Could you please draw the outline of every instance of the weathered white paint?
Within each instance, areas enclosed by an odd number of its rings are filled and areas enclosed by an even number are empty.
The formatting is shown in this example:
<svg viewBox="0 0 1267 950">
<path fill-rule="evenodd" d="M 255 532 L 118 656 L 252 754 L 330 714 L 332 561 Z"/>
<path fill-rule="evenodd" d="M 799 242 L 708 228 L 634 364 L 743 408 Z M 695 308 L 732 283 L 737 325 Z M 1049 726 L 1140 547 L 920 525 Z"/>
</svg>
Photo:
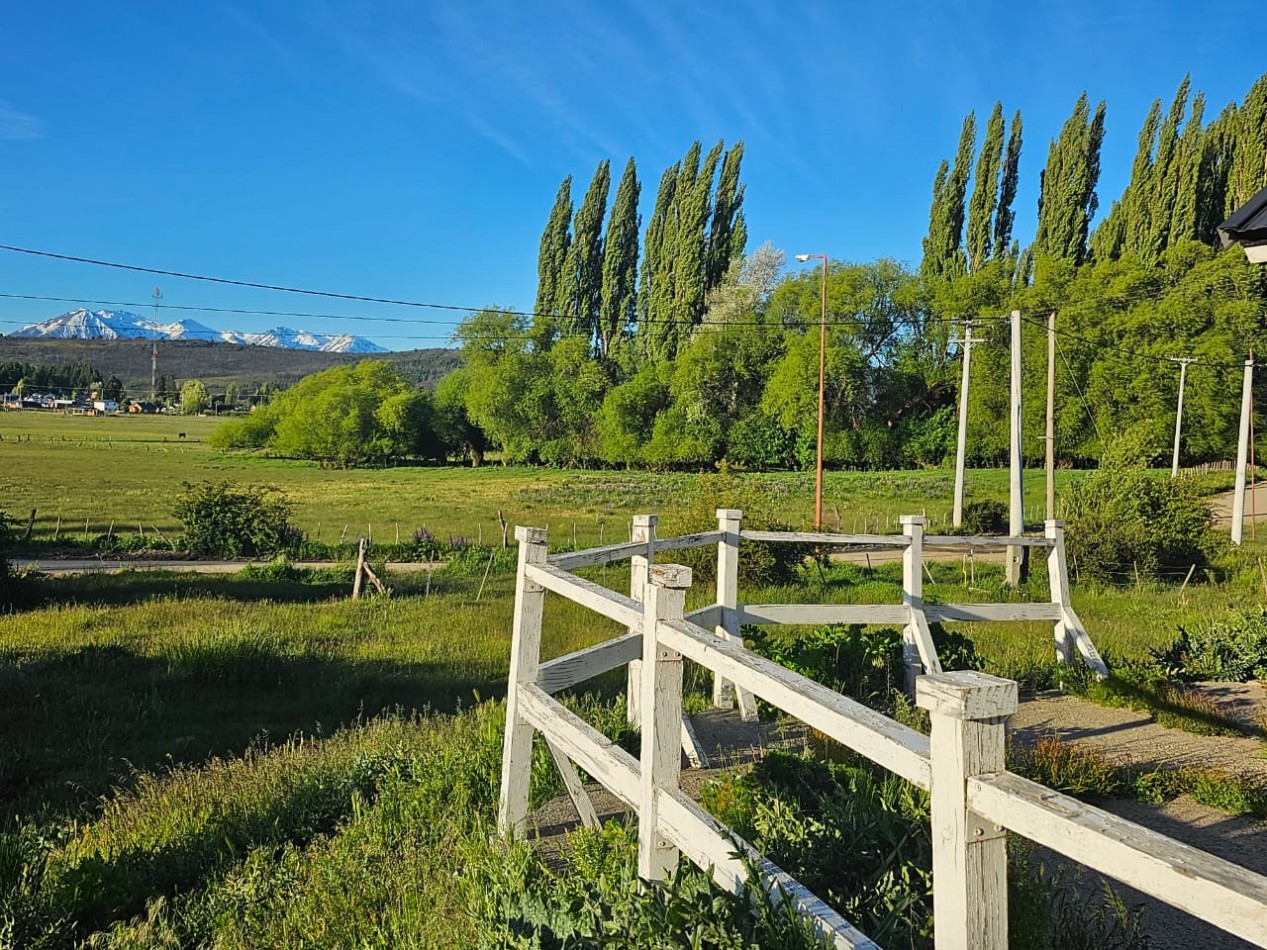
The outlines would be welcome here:
<svg viewBox="0 0 1267 950">
<path fill-rule="evenodd" d="M 715 627 L 720 621 L 722 614 L 722 607 L 718 604 L 712 604 L 686 613 L 684 618 L 704 628 Z"/>
<path fill-rule="evenodd" d="M 718 542 L 721 538 L 721 533 L 717 531 L 711 531 L 666 538 L 658 538 L 655 543 L 656 552 L 668 551 L 709 546 Z"/>
<path fill-rule="evenodd" d="M 816 932 L 842 950 L 879 950 L 878 946 L 792 877 L 756 852 L 745 840 L 721 824 L 680 791 L 663 790 L 659 793 L 660 831 L 699 867 L 710 869 L 718 885 L 734 894 L 741 894 L 750 881 L 743 857 L 759 870 L 762 885 L 770 892 L 776 904 L 789 903 L 802 915 L 809 917 Z"/>
<path fill-rule="evenodd" d="M 517 527 L 514 532 L 519 545 L 516 590 L 513 623 L 498 819 L 500 834 L 522 833 L 527 816 L 532 753 L 533 727 L 524 717 L 518 700 L 521 685 L 535 683 L 538 670 L 545 590 L 527 576 L 533 564 L 543 564 L 546 556 L 546 531 L 539 528 Z"/>
<path fill-rule="evenodd" d="M 705 667 L 718 672 L 833 739 L 853 749 L 925 790 L 930 787 L 929 744 L 925 736 L 809 679 L 684 621 L 666 621 L 659 624 L 659 639 L 663 644 Z"/>
<path fill-rule="evenodd" d="M 591 647 L 562 656 L 540 665 L 536 682 L 546 693 L 553 694 L 623 665 L 641 656 L 641 631 L 608 640 Z"/>
<path fill-rule="evenodd" d="M 768 604 L 740 605 L 738 612 L 739 624 L 767 625 L 774 624 L 805 625 L 830 624 L 904 624 L 909 616 L 909 609 L 902 605 Z"/>
<path fill-rule="evenodd" d="M 903 553 L 903 603 L 908 613 L 903 629 L 903 652 L 905 672 L 905 688 L 908 695 L 914 695 L 916 677 L 925 671 L 940 673 L 941 669 L 924 612 L 922 591 L 923 579 L 923 541 L 925 520 L 922 516 L 906 515 L 899 518 L 908 544 Z"/>
<path fill-rule="evenodd" d="M 1044 603 L 1002 603 L 1000 604 L 951 604 L 925 605 L 924 613 L 929 622 L 959 621 L 968 622 L 1021 621 L 1055 621 L 1060 615 L 1060 605 Z"/>
<path fill-rule="evenodd" d="M 1072 632 L 1066 624 L 1064 618 L 1064 610 L 1070 603 L 1069 585 L 1066 566 L 1063 555 L 1064 521 L 1052 519 L 1045 521 L 1045 536 L 1053 542 L 1048 554 L 1048 571 L 1051 600 L 1058 613 L 1054 620 L 1054 637 L 1056 654 L 1058 661 L 1067 665 L 1072 658 Z"/>
<path fill-rule="evenodd" d="M 1259 946 L 1267 948 L 1267 877 L 1253 872 L 1006 771 L 995 775 L 980 775 L 967 781 L 967 803 L 975 812 L 1034 841 Z"/>
<path fill-rule="evenodd" d="M 678 789 L 681 763 L 682 698 L 682 656 L 658 640 L 657 632 L 661 621 L 681 620 L 684 614 L 685 594 L 691 583 L 691 571 L 687 567 L 669 564 L 651 566 L 644 598 L 644 611 L 641 698 L 643 717 L 641 736 L 638 853 L 638 873 L 644 880 L 662 880 L 671 875 L 678 861 L 678 850 L 659 833 L 659 789 Z"/>
<path fill-rule="evenodd" d="M 899 548 L 907 545 L 907 540 L 900 535 L 858 534 L 849 535 L 817 532 L 794 532 L 743 530 L 741 534 L 741 540 L 781 543 L 791 543 L 846 546 L 867 545 L 879 548 Z"/>
<path fill-rule="evenodd" d="M 547 558 L 547 562 L 557 567 L 569 570 L 621 561 L 628 559 L 636 554 L 645 551 L 646 544 L 635 541 L 551 555 Z"/>
<path fill-rule="evenodd" d="M 931 813 L 933 858 L 934 935 L 936 948 L 972 948 L 976 950 L 1006 950 L 1008 945 L 1006 836 L 1002 828 L 988 823 L 968 810 L 965 782 L 973 776 L 1005 769 L 1005 720 L 1017 709 L 1017 683 L 973 671 L 929 674 L 918 679 L 917 704 L 931 713 L 932 790 Z"/>
<path fill-rule="evenodd" d="M 709 768 L 709 760 L 700 742 L 689 715 L 683 712 L 681 718 L 681 746 L 692 768 Z"/>
<path fill-rule="evenodd" d="M 548 590 L 558 593 L 583 606 L 624 626 L 636 627 L 641 625 L 642 605 L 633 599 L 571 574 L 562 569 L 543 563 L 529 564 L 525 569 L 529 579 Z"/>
<path fill-rule="evenodd" d="M 633 516 L 631 541 L 642 546 L 642 553 L 631 556 L 630 581 L 631 598 L 642 605 L 649 567 L 654 561 L 658 516 L 649 514 Z M 635 729 L 640 727 L 640 688 L 641 648 L 638 657 L 629 662 L 627 670 L 626 703 L 628 724 Z M 641 638 L 642 626 L 641 619 L 638 624 L 629 626 L 630 634 L 637 633 Z"/>
<path fill-rule="evenodd" d="M 738 586 L 740 527 L 742 512 L 736 509 L 718 509 L 716 513 L 722 538 L 718 543 L 717 596 L 721 617 L 714 627 L 717 636 L 742 645 L 741 629 L 738 611 Z M 745 690 L 737 690 L 734 684 L 718 674 L 713 675 L 713 705 L 718 708 L 732 708 L 737 701 L 742 721 L 755 721 L 758 715 L 755 698 Z"/>
<path fill-rule="evenodd" d="M 541 690 L 534 684 L 526 684 L 517 689 L 517 699 L 522 716 L 560 749 L 570 759 L 627 805 L 637 809 L 639 792 L 639 764 L 631 755 Z"/>
<path fill-rule="evenodd" d="M 924 548 L 951 549 L 997 549 L 1009 547 L 1049 547 L 1051 543 L 1045 538 L 1022 536 L 981 536 L 925 535 Z"/>
<path fill-rule="evenodd" d="M 1239 546 L 1242 542 L 1243 535 L 1249 441 L 1251 424 L 1253 395 L 1253 360 L 1245 360 L 1244 369 L 1233 504 L 1231 531 L 1231 542 Z"/>
<path fill-rule="evenodd" d="M 595 829 L 599 827 L 599 821 L 591 800 L 586 792 L 573 764 L 556 743 L 547 739 L 546 743 L 569 796 L 572 801 L 580 820 L 585 827 Z"/>
</svg>

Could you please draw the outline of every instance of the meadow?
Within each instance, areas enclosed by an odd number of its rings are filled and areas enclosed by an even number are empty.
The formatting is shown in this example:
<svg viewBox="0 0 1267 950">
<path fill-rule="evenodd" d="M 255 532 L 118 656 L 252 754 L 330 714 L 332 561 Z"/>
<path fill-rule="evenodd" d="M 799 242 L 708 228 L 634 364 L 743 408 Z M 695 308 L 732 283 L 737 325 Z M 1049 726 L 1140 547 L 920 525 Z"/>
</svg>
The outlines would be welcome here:
<svg viewBox="0 0 1267 950">
<path fill-rule="evenodd" d="M 10 713 L 0 718 L 0 947 L 469 947 L 497 945 L 494 922 L 547 913 L 522 903 L 600 877 L 608 891 L 567 890 L 569 913 L 629 914 L 629 920 L 688 920 L 699 900 L 723 900 L 687 874 L 683 881 L 691 900 L 620 884 L 621 839 L 590 840 L 571 884 L 552 883 L 524 849 L 497 850 L 488 843 L 497 790 L 502 706 L 509 655 L 513 577 L 499 568 L 484 582 L 483 565 L 388 577 L 393 596 L 351 601 L 348 567 L 312 572 L 274 563 L 219 577 L 144 571 L 20 581 L 13 610 L 0 616 L 0 692 Z M 291 461 L 219 454 L 202 443 L 214 419 L 81 419 L 12 414 L 0 416 L 5 508 L 64 509 L 64 523 L 76 518 L 166 524 L 181 481 L 206 478 L 279 485 L 295 500 L 298 521 L 428 524 L 437 532 L 490 535 L 499 508 L 511 523 L 550 524 L 555 546 L 591 543 L 620 536 L 635 511 L 660 511 L 669 532 L 721 505 L 751 502 L 799 527 L 810 519 L 813 476 L 668 475 L 422 467 L 348 472 Z M 1117 662 L 1142 659 L 1187 626 L 1260 602 L 1258 570 L 1230 571 L 1189 586 L 1074 587 L 1073 603 L 1100 648 Z M 829 473 L 828 523 L 874 530 L 897 513 L 948 508 L 950 474 L 932 473 Z M 801 567 L 792 584 L 742 590 L 748 601 L 899 602 L 899 565 Z M 1050 628 L 1033 624 L 964 625 L 987 669 L 1043 686 L 1053 677 Z M 930 563 L 929 602 L 1044 598 L 1042 566 L 1020 591 L 1004 591 L 998 566 Z M 613 625 L 552 594 L 547 599 L 542 657 L 561 655 L 614 635 Z M 610 674 L 570 700 L 607 734 L 625 739 L 619 677 Z M 1005 472 L 973 472 L 972 497 L 1003 498 Z M 544 753 L 534 772 L 535 801 L 559 793 Z M 627 567 L 590 568 L 591 579 L 619 590 L 628 584 Z M 688 706 L 702 707 L 708 684 L 692 673 Z M 922 821 L 919 803 L 898 790 L 904 820 Z M 700 583 L 688 603 L 711 600 Z M 897 919 L 867 919 L 878 933 Z"/>
<path fill-rule="evenodd" d="M 170 512 L 184 482 L 213 481 L 281 487 L 294 506 L 293 522 L 313 540 L 329 543 L 365 533 L 384 543 L 407 538 L 424 525 L 439 537 L 499 539 L 498 511 L 509 523 L 549 527 L 553 544 L 594 545 L 626 537 L 631 514 L 657 512 L 667 531 L 684 527 L 682 509 L 708 485 L 698 474 L 631 471 L 586 472 L 491 465 L 477 469 L 449 466 L 417 466 L 353 470 L 324 468 L 316 463 L 215 450 L 204 441 L 219 422 L 213 417 L 157 416 L 79 417 L 33 412 L 7 412 L 0 415 L 0 506 L 21 523 L 33 508 L 37 511 L 33 541 L 75 543 L 104 534 L 159 530 L 168 536 L 178 528 Z M 901 473 L 827 472 L 825 479 L 824 521 L 828 527 L 849 531 L 896 531 L 895 520 L 899 514 L 925 513 L 933 531 L 949 524 L 954 475 L 945 469 Z M 812 525 L 814 481 L 812 472 L 738 475 L 747 496 L 759 500 L 764 512 L 798 529 Z M 1007 472 L 977 469 L 966 477 L 966 500 L 1006 499 Z M 1039 471 L 1026 478 L 1026 518 L 1040 520 L 1044 492 Z M 1078 473 L 1059 471 L 1057 484 L 1063 489 Z"/>
</svg>

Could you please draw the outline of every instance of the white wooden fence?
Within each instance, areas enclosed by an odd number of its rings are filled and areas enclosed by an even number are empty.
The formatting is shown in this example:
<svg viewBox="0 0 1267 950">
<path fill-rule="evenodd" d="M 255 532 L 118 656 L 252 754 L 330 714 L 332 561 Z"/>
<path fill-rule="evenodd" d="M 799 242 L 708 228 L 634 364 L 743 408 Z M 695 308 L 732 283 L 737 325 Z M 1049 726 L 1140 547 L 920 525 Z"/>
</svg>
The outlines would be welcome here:
<svg viewBox="0 0 1267 950">
<path fill-rule="evenodd" d="M 1052 603 L 924 606 L 919 582 L 923 549 L 951 541 L 923 536 L 922 518 L 905 518 L 903 537 L 740 532 L 738 511 L 720 510 L 718 531 L 666 540 L 656 538 L 654 517 L 636 519 L 634 542 L 548 557 L 543 529 L 516 528 L 520 545 L 499 811 L 501 834 L 521 833 L 527 822 L 533 734 L 541 732 L 583 822 L 594 827 L 598 820 L 575 768 L 580 767 L 638 814 L 638 873 L 646 880 L 664 879 L 683 854 L 736 894 L 749 883 L 745 855 L 766 887 L 809 919 L 836 947 L 873 948 L 870 939 L 683 794 L 679 789 L 683 658 L 714 672 L 716 701 L 729 703 L 731 695 L 755 714 L 752 697 L 758 696 L 931 794 L 935 936 L 937 948 L 1006 948 L 1007 944 L 1006 834 L 1007 829 L 1259 945 L 1267 948 L 1267 878 L 1005 771 L 1005 723 L 1018 704 L 1016 682 L 974 672 L 941 672 L 926 623 L 937 620 L 1051 620 L 1060 657 L 1069 659 L 1074 645 L 1093 669 L 1104 666 L 1068 602 L 1061 525 L 1048 521 L 1045 538 L 953 538 L 974 546 L 1024 544 L 1049 548 Z M 931 713 L 930 738 L 747 650 L 738 635 L 741 623 L 904 623 L 908 664 L 915 672 L 916 702 Z M 740 605 L 736 602 L 738 539 L 904 547 L 903 605 Z M 621 749 L 555 700 L 553 694 L 621 665 L 630 665 L 630 706 L 636 706 L 642 734 L 640 760 Z M 545 663 L 539 661 L 545 591 L 553 591 L 629 628 L 623 636 Z M 659 551 L 718 544 L 718 603 L 687 614 L 684 603 L 692 572 L 681 565 L 652 563 Z M 571 569 L 632 558 L 632 598 L 570 574 Z"/>
</svg>

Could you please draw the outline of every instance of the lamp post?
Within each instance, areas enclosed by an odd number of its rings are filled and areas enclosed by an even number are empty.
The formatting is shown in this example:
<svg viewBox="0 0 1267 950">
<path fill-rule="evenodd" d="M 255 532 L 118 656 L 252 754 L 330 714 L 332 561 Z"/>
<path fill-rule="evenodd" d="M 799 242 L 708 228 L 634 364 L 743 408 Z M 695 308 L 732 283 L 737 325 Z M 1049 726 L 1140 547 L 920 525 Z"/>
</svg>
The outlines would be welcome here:
<svg viewBox="0 0 1267 950">
<path fill-rule="evenodd" d="M 822 531 L 823 492 L 823 452 L 825 401 L 825 359 L 826 337 L 827 281 L 828 256 L 824 254 L 799 254 L 794 258 L 799 262 L 804 263 L 811 259 L 818 259 L 822 260 L 821 286 L 820 345 L 816 465 L 815 512 L 815 531 Z"/>
</svg>

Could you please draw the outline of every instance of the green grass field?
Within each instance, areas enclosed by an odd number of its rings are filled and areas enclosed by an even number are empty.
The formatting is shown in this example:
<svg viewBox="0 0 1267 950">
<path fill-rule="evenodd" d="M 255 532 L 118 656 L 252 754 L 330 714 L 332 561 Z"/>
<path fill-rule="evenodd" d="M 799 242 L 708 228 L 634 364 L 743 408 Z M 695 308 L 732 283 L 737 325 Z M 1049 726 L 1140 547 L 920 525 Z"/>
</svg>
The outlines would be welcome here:
<svg viewBox="0 0 1267 950">
<path fill-rule="evenodd" d="M 393 597 L 350 601 L 348 569 L 311 574 L 265 569 L 225 577 L 133 572 L 23 582 L 16 609 L 0 620 L 0 920 L 0 947 L 275 947 L 279 946 L 474 947 L 480 941 L 470 909 L 484 901 L 489 863 L 508 860 L 487 851 L 500 757 L 501 705 L 509 658 L 513 578 L 469 569 L 391 577 Z M 166 527 L 180 482 L 205 478 L 278 485 L 294 499 L 300 525 L 329 535 L 344 524 L 411 527 L 490 538 L 498 508 L 513 523 L 549 525 L 556 544 L 588 544 L 621 539 L 632 512 L 660 512 L 668 534 L 715 507 L 752 503 L 798 527 L 811 519 L 812 475 L 739 477 L 440 468 L 336 471 L 297 462 L 216 453 L 202 442 L 215 421 L 178 418 L 90 419 L 14 414 L 0 415 L 0 483 L 9 512 L 40 509 L 37 536 L 51 533 L 49 514 L 123 532 L 135 520 Z M 1178 628 L 1261 602 L 1255 569 L 1187 587 L 1075 588 L 1072 601 L 1099 647 L 1118 659 L 1140 659 L 1172 639 Z M 936 525 L 949 507 L 950 474 L 930 473 L 828 473 L 828 526 L 883 531 L 896 513 L 926 511 Z M 822 574 L 808 567 L 791 586 L 741 592 L 748 602 L 900 602 L 900 568 L 834 564 Z M 993 672 L 1029 679 L 1051 669 L 1051 628 L 1036 624 L 962 625 Z M 961 563 L 933 563 L 925 597 L 939 602 L 1042 598 L 1047 591 L 1040 571 L 1021 592 L 1004 592 L 999 567 L 983 565 L 966 584 Z M 615 626 L 552 594 L 546 600 L 544 659 L 612 637 Z M 972 497 L 1003 498 L 1006 472 L 972 472 Z M 581 698 L 595 724 L 617 732 L 621 709 Z M 627 565 L 591 569 L 589 577 L 616 590 L 628 587 Z M 535 774 L 537 799 L 559 791 L 543 755 Z M 595 684 L 598 701 L 616 697 L 624 678 L 612 674 Z M 698 705 L 708 685 L 695 674 L 687 679 Z M 1034 477 L 1028 497 L 1038 506 L 1042 481 Z M 688 604 L 712 599 L 700 583 Z"/>
<path fill-rule="evenodd" d="M 170 512 L 183 482 L 214 481 L 276 485 L 294 502 L 294 522 L 314 540 L 330 542 L 367 533 L 384 543 L 407 538 L 423 524 L 439 537 L 499 538 L 498 511 L 511 523 L 549 527 L 553 544 L 591 545 L 625 538 L 632 513 L 658 512 L 667 531 L 682 527 L 685 508 L 698 520 L 701 499 L 727 507 L 736 503 L 712 476 L 634 472 L 573 472 L 532 468 L 410 467 L 350 470 L 326 469 L 314 463 L 218 451 L 204 443 L 217 419 L 179 416 L 76 417 L 30 412 L 0 413 L 0 506 L 21 523 L 33 508 L 37 511 L 33 540 L 72 542 L 107 533 L 172 532 L 177 528 Z M 925 513 L 934 531 L 949 523 L 954 476 L 945 470 L 902 473 L 827 472 L 825 482 L 824 520 L 828 527 L 849 531 L 896 531 L 894 520 L 900 514 Z M 729 483 L 794 528 L 806 528 L 813 523 L 813 473 L 739 475 Z M 1005 499 L 1008 474 L 1001 469 L 970 472 L 966 484 L 967 499 Z M 1034 472 L 1026 484 L 1027 518 L 1040 519 L 1043 491 L 1040 473 Z M 1075 475 L 1059 472 L 1061 489 Z"/>
</svg>

